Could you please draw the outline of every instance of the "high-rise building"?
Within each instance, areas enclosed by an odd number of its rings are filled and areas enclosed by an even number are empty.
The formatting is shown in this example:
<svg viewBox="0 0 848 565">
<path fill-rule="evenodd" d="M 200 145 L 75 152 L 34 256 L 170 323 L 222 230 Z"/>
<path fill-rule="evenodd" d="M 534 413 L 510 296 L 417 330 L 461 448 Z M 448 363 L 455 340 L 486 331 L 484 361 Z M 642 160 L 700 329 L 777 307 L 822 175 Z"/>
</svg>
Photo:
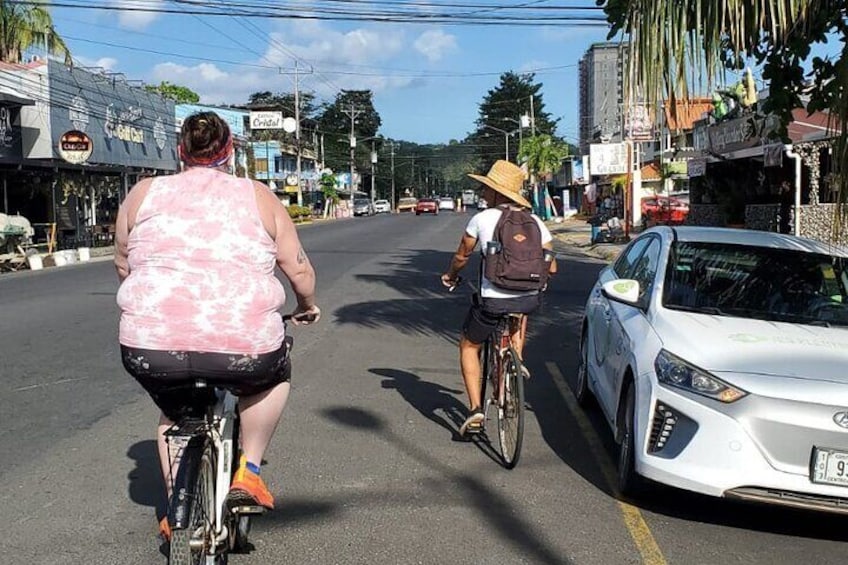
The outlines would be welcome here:
<svg viewBox="0 0 848 565">
<path fill-rule="evenodd" d="M 580 149 L 582 154 L 589 154 L 589 143 L 605 141 L 622 140 L 622 108 L 624 100 L 623 84 L 626 49 L 626 45 L 618 43 L 597 43 L 591 45 L 579 63 L 580 83 L 579 87 L 580 105 Z"/>
</svg>

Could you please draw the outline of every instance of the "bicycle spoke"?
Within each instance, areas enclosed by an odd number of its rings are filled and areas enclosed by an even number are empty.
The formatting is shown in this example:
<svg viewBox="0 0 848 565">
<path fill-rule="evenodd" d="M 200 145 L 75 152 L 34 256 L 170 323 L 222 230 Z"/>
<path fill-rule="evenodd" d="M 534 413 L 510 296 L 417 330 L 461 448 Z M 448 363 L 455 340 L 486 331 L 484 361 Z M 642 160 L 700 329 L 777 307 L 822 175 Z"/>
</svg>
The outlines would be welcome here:
<svg viewBox="0 0 848 565">
<path fill-rule="evenodd" d="M 516 353 L 510 348 L 504 352 L 500 365 L 502 371 L 503 395 L 503 402 L 498 408 L 498 427 L 501 452 L 505 467 L 509 469 L 514 468 L 518 461 L 523 440 L 524 406 L 523 380 L 521 368 L 521 362 Z"/>
</svg>

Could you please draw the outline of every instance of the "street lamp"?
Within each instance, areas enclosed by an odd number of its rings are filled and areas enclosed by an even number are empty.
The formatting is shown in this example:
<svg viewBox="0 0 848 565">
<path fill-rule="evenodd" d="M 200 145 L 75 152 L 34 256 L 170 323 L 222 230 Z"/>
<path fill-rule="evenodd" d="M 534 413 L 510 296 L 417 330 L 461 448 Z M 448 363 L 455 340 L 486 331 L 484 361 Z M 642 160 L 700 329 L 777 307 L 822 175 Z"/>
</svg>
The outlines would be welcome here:
<svg viewBox="0 0 848 565">
<path fill-rule="evenodd" d="M 516 132 L 510 132 L 487 124 L 483 124 L 483 128 L 488 128 L 502 133 L 505 137 L 505 160 L 509 161 L 509 144 L 508 140 L 509 136 L 514 134 Z"/>
</svg>

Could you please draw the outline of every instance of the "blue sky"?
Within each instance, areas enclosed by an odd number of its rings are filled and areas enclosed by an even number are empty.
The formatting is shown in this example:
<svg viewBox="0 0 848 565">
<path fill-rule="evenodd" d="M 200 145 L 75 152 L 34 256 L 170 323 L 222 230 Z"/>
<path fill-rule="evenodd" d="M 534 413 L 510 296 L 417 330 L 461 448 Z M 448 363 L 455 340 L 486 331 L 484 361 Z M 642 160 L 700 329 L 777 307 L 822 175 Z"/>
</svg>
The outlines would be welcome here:
<svg viewBox="0 0 848 565">
<path fill-rule="evenodd" d="M 375 106 L 382 118 L 381 135 L 422 143 L 437 143 L 462 138 L 474 128 L 479 104 L 488 91 L 498 85 L 500 73 L 510 70 L 519 72 L 536 71 L 536 80 L 542 83 L 545 108 L 553 117 L 561 117 L 558 133 L 573 141 L 578 137 L 578 61 L 591 43 L 605 40 L 606 27 L 556 27 L 441 25 L 267 19 L 160 14 L 141 12 L 92 10 L 54 7 L 51 11 L 57 31 L 65 38 L 78 64 L 103 67 L 149 83 L 170 82 L 189 87 L 200 94 L 203 104 L 244 103 L 252 91 L 293 91 L 293 76 L 279 73 L 278 68 L 293 69 L 296 56 L 313 73 L 301 75 L 301 90 L 313 90 L 320 100 L 332 100 L 339 89 L 371 89 L 375 94 Z M 569 5 L 594 6 L 594 0 L 574 0 Z M 146 0 L 142 5 L 174 6 L 158 0 Z"/>
</svg>

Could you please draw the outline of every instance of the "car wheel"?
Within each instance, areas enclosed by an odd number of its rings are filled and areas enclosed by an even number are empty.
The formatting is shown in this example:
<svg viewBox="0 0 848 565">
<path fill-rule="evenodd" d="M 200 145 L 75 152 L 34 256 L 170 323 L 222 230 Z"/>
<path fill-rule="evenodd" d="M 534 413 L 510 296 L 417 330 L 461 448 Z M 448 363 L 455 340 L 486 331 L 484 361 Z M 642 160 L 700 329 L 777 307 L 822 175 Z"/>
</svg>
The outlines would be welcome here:
<svg viewBox="0 0 848 565">
<path fill-rule="evenodd" d="M 575 395 L 577 401 L 580 406 L 585 408 L 589 405 L 592 394 L 588 386 L 588 333 L 586 330 L 581 337 L 579 349 L 579 357 L 577 373 L 577 377 Z"/>
<path fill-rule="evenodd" d="M 625 402 L 623 418 L 622 439 L 619 449 L 617 481 L 620 495 L 630 498 L 637 497 L 643 486 L 643 480 L 637 473 L 635 467 L 635 455 L 636 451 L 635 434 L 635 383 L 630 382 L 625 395 Z"/>
</svg>

